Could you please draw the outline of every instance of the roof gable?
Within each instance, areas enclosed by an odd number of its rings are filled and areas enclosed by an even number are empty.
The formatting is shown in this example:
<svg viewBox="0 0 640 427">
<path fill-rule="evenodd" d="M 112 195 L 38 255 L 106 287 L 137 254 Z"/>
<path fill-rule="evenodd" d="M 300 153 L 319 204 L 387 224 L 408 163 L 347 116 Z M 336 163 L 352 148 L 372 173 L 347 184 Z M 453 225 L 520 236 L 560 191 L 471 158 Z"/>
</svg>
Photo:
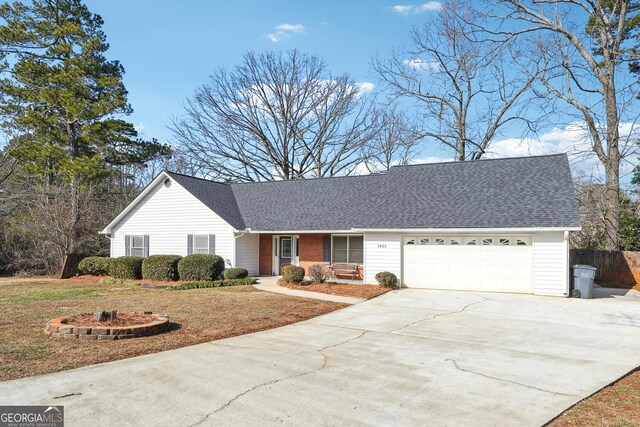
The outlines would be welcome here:
<svg viewBox="0 0 640 427">
<path fill-rule="evenodd" d="M 198 199 L 206 206 L 237 230 L 241 230 L 245 228 L 242 216 L 239 210 L 233 193 L 231 187 L 227 184 L 219 183 L 204 179 L 192 177 L 172 172 L 165 172 L 174 180 Z"/>
<path fill-rule="evenodd" d="M 573 185 L 567 156 L 557 155 L 398 166 L 383 174 L 253 183 L 220 183 L 170 172 L 162 172 L 175 181 L 237 230 L 250 229 L 256 231 L 304 231 L 372 229 L 545 228 L 577 228 L 580 224 Z M 103 232 L 124 216 L 126 209 Z"/>
</svg>

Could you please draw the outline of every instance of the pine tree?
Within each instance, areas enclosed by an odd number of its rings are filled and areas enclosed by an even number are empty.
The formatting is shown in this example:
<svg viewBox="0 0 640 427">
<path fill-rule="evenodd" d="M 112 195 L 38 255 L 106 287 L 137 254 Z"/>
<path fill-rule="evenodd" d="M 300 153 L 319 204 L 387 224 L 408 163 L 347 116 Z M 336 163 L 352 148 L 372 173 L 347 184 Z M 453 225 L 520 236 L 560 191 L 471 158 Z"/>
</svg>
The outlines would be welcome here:
<svg viewBox="0 0 640 427">
<path fill-rule="evenodd" d="M 147 142 L 140 139 L 134 126 L 122 118 L 132 112 L 122 80 L 124 69 L 118 61 L 106 59 L 105 54 L 109 47 L 101 28 L 103 21 L 100 16 L 93 14 L 78 0 L 35 0 L 29 5 L 19 2 L 0 5 L 0 17 L 4 23 L 0 28 L 0 51 L 5 79 L 0 80 L 2 127 L 9 139 L 7 151 L 20 165 L 31 173 L 42 174 L 53 180 L 85 180 L 103 176 L 112 171 L 115 165 L 142 163 L 165 152 L 167 148 L 155 141 Z"/>
</svg>

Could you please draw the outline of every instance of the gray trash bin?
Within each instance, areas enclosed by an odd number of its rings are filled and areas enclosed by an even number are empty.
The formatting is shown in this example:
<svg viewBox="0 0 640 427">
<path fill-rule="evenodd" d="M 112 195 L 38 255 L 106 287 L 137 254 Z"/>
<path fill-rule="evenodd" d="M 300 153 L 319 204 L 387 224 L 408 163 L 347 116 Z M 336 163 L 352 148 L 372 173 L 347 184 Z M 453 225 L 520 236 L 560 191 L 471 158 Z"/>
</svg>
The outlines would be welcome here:
<svg viewBox="0 0 640 427">
<path fill-rule="evenodd" d="M 591 299 L 593 295 L 593 286 L 597 268 L 589 265 L 582 265 L 578 264 L 573 266 L 574 290 L 578 290 L 580 293 L 580 298 Z"/>
</svg>

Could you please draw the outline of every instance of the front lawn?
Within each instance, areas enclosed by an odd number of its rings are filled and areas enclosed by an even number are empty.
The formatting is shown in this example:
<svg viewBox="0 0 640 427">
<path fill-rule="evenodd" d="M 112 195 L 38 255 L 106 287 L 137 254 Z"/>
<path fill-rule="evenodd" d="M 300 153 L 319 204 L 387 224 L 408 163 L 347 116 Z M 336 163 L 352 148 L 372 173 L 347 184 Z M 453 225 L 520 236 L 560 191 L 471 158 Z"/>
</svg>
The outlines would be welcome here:
<svg viewBox="0 0 640 427">
<path fill-rule="evenodd" d="M 136 284 L 125 281 L 102 284 L 98 280 L 77 278 L 72 280 L 0 278 L 0 381 L 53 372 L 177 348 L 277 327 L 307 319 L 342 308 L 347 305 L 259 291 L 252 286 L 241 286 L 175 291 L 160 289 L 145 289 Z M 178 323 L 180 327 L 167 333 L 148 337 L 114 341 L 100 341 L 56 338 L 47 336 L 43 330 L 48 320 L 58 317 L 107 309 L 116 309 L 122 311 L 151 311 L 169 315 L 172 322 Z"/>
<path fill-rule="evenodd" d="M 579 403 L 562 414 L 547 426 L 553 427 L 586 426 L 640 426 L 640 369 L 634 372 Z"/>
</svg>

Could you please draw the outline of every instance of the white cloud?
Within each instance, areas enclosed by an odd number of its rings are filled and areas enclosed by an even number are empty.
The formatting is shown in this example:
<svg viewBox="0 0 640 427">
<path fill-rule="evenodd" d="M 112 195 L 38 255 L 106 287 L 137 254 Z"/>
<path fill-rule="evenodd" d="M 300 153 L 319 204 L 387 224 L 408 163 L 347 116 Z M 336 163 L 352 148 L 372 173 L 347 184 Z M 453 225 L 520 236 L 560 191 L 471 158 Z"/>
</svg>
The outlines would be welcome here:
<svg viewBox="0 0 640 427">
<path fill-rule="evenodd" d="M 369 93 L 373 91 L 375 87 L 375 84 L 370 82 L 360 82 L 356 83 L 356 86 L 359 87 L 359 91 L 360 95 L 363 95 Z"/>
<path fill-rule="evenodd" d="M 486 156 L 488 158 L 496 158 L 568 153 L 574 176 L 591 177 L 597 180 L 603 180 L 603 166 L 592 150 L 591 139 L 584 123 L 580 122 L 575 122 L 561 128 L 556 128 L 541 134 L 536 138 L 512 138 L 492 141 Z M 628 159 L 621 162 L 621 176 L 623 181 L 628 178 L 633 169 L 638 156 L 638 148 L 636 144 L 640 130 L 631 123 L 621 123 L 620 128 L 620 150 Z"/>
<path fill-rule="evenodd" d="M 395 13 L 403 15 L 416 14 L 422 13 L 430 11 L 437 11 L 441 10 L 442 6 L 441 2 L 435 1 L 430 1 L 425 3 L 416 5 L 408 4 L 400 4 L 387 8 Z"/>
<path fill-rule="evenodd" d="M 450 162 L 454 160 L 452 158 L 433 156 L 429 156 L 421 158 L 410 161 L 410 164 L 424 164 L 435 163 Z"/>
<path fill-rule="evenodd" d="M 415 12 L 416 13 L 421 13 L 429 11 L 437 11 L 442 9 L 442 5 L 440 2 L 436 1 L 430 1 L 417 6 L 416 5 Z"/>
<path fill-rule="evenodd" d="M 403 61 L 404 65 L 414 69 L 414 70 L 431 72 L 438 71 L 441 69 L 440 65 L 437 61 L 433 61 L 425 60 L 417 58 L 409 59 Z"/>
<path fill-rule="evenodd" d="M 301 33 L 305 31 L 305 27 L 300 24 L 292 24 L 285 23 L 277 25 L 275 28 L 275 32 L 267 34 L 267 38 L 269 38 L 272 42 L 276 43 L 290 38 L 292 34 L 297 33 Z"/>
<path fill-rule="evenodd" d="M 278 31 L 295 32 L 297 33 L 302 32 L 306 29 L 303 25 L 299 24 L 291 24 L 285 23 L 277 26 L 274 28 Z"/>
<path fill-rule="evenodd" d="M 143 133 L 145 128 L 144 124 L 141 122 L 140 122 L 133 128 L 139 133 Z"/>
<path fill-rule="evenodd" d="M 410 13 L 413 10 L 414 6 L 408 5 L 396 5 L 391 7 L 390 6 L 390 10 L 396 13 L 405 15 Z"/>
<path fill-rule="evenodd" d="M 531 138 L 509 138 L 493 140 L 484 158 L 488 159 L 545 155 L 567 153 L 574 177 L 592 179 L 597 181 L 604 182 L 604 168 L 592 150 L 590 137 L 584 122 L 575 122 L 562 127 L 555 128 Z M 626 159 L 622 159 L 620 172 L 622 184 L 628 184 L 640 153 L 640 149 L 636 143 L 640 137 L 640 128 L 632 123 L 621 123 L 619 127 L 620 135 L 620 151 Z M 416 158 L 409 163 L 413 164 L 436 163 L 455 161 L 451 157 L 435 155 Z"/>
</svg>

